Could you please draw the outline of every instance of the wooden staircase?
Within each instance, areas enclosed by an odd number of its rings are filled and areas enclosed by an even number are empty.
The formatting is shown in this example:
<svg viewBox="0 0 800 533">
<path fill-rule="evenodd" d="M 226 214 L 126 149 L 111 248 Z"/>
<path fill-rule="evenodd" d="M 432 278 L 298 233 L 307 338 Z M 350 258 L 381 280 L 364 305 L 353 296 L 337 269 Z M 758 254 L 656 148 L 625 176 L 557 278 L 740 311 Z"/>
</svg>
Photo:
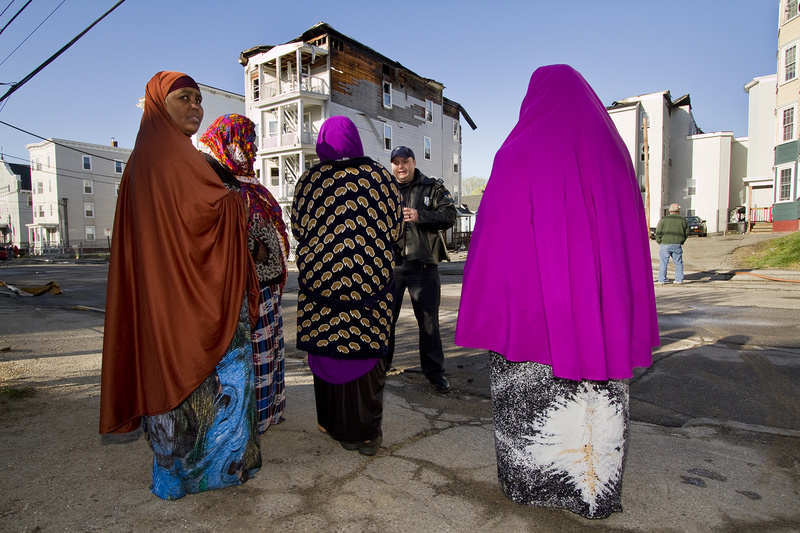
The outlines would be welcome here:
<svg viewBox="0 0 800 533">
<path fill-rule="evenodd" d="M 771 233 L 773 230 L 773 223 L 769 222 L 753 222 L 750 229 L 750 233 Z"/>
</svg>

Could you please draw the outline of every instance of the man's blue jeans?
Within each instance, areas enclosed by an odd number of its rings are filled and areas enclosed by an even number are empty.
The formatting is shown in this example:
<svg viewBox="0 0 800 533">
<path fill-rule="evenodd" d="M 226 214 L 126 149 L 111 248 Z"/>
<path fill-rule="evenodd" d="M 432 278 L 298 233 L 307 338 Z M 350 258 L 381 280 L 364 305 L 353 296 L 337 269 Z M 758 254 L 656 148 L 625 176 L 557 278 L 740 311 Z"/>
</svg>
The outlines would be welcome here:
<svg viewBox="0 0 800 533">
<path fill-rule="evenodd" d="M 682 245 L 678 244 L 661 244 L 659 248 L 659 256 L 660 262 L 658 278 L 659 283 L 666 283 L 666 279 L 667 267 L 670 256 L 673 261 L 675 269 L 675 283 L 682 283 L 684 279 L 684 269 L 682 257 Z"/>
</svg>

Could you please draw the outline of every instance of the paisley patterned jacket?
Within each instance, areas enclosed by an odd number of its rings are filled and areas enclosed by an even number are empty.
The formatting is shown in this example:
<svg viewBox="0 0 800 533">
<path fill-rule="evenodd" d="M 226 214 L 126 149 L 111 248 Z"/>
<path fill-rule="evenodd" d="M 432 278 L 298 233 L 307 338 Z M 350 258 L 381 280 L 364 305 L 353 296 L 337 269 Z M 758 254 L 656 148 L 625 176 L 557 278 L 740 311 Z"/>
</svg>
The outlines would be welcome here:
<svg viewBox="0 0 800 533">
<path fill-rule="evenodd" d="M 292 232 L 297 241 L 297 265 L 299 273 L 297 348 L 311 353 L 345 359 L 377 358 L 385 356 L 393 312 L 393 271 L 395 263 L 394 245 L 401 237 L 403 230 L 402 208 L 398 189 L 393 177 L 383 166 L 367 157 L 326 162 L 308 169 L 297 183 L 291 212 Z"/>
</svg>

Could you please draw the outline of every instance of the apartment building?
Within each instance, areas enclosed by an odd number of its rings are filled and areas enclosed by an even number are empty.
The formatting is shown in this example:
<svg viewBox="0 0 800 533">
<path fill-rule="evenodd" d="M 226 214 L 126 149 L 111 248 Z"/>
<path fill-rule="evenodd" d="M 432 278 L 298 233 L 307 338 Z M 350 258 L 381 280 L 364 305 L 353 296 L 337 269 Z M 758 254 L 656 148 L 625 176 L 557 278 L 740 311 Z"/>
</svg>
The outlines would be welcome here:
<svg viewBox="0 0 800 533">
<path fill-rule="evenodd" d="M 747 139 L 734 138 L 732 132 L 704 133 L 697 125 L 692 114 L 691 99 L 688 94 L 673 100 L 668 90 L 619 100 L 607 108 L 630 153 L 640 186 L 650 227 L 655 227 L 660 219 L 667 214 L 670 203 L 680 203 L 684 215 L 701 217 L 706 220 L 709 232 L 726 231 L 730 211 L 744 202 L 743 179 L 746 173 Z"/>
<path fill-rule="evenodd" d="M 777 85 L 775 105 L 776 127 L 775 133 L 774 172 L 774 185 L 775 195 L 773 211 L 773 231 L 797 231 L 800 227 L 800 206 L 798 188 L 798 156 L 800 155 L 798 139 L 798 94 L 800 90 L 800 78 L 798 78 L 798 52 L 800 48 L 800 17 L 798 17 L 798 0 L 780 0 L 778 28 L 778 46 Z"/>
<path fill-rule="evenodd" d="M 29 165 L 16 164 L 7 162 L 0 155 L 0 245 L 11 245 L 23 250 L 28 250 L 31 239 L 28 226 L 32 223 L 32 214 L 31 170 Z"/>
<path fill-rule="evenodd" d="M 462 118 L 472 128 L 477 127 L 461 105 L 443 96 L 444 85 L 438 81 L 420 76 L 397 62 L 337 31 L 325 23 L 319 23 L 289 43 L 257 46 L 242 52 L 239 58 L 244 70 L 247 115 L 258 125 L 259 147 L 256 171 L 262 182 L 284 207 L 291 203 L 295 182 L 305 170 L 318 162 L 315 147 L 320 126 L 329 116 L 348 116 L 358 127 L 365 153 L 388 168 L 391 150 L 398 145 L 408 145 L 415 153 L 418 168 L 425 174 L 441 179 L 456 198 L 460 198 Z"/>
<path fill-rule="evenodd" d="M 115 140 L 108 146 L 58 139 L 49 139 L 42 142 L 26 145 L 30 156 L 32 199 L 32 221 L 30 225 L 31 253 L 42 254 L 51 252 L 74 253 L 108 249 L 112 230 L 120 181 L 131 150 L 118 147 Z"/>
</svg>

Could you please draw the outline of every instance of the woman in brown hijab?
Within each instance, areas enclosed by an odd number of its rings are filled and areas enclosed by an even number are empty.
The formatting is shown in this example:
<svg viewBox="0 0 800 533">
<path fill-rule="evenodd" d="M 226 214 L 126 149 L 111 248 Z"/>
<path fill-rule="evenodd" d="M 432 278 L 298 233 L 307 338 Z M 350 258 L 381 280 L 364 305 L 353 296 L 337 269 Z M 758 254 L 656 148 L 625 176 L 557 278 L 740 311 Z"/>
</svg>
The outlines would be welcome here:
<svg viewBox="0 0 800 533">
<path fill-rule="evenodd" d="M 144 113 L 135 145 L 120 185 L 109 270 L 101 388 L 100 433 L 126 433 L 142 425 L 154 454 L 152 492 L 165 500 L 245 482 L 260 469 L 261 459 L 254 414 L 253 368 L 249 328 L 255 317 L 258 301 L 258 283 L 247 246 L 246 209 L 240 195 L 229 192 L 190 141 L 203 119 L 200 90 L 194 80 L 179 72 L 159 72 L 146 85 Z"/>
</svg>

